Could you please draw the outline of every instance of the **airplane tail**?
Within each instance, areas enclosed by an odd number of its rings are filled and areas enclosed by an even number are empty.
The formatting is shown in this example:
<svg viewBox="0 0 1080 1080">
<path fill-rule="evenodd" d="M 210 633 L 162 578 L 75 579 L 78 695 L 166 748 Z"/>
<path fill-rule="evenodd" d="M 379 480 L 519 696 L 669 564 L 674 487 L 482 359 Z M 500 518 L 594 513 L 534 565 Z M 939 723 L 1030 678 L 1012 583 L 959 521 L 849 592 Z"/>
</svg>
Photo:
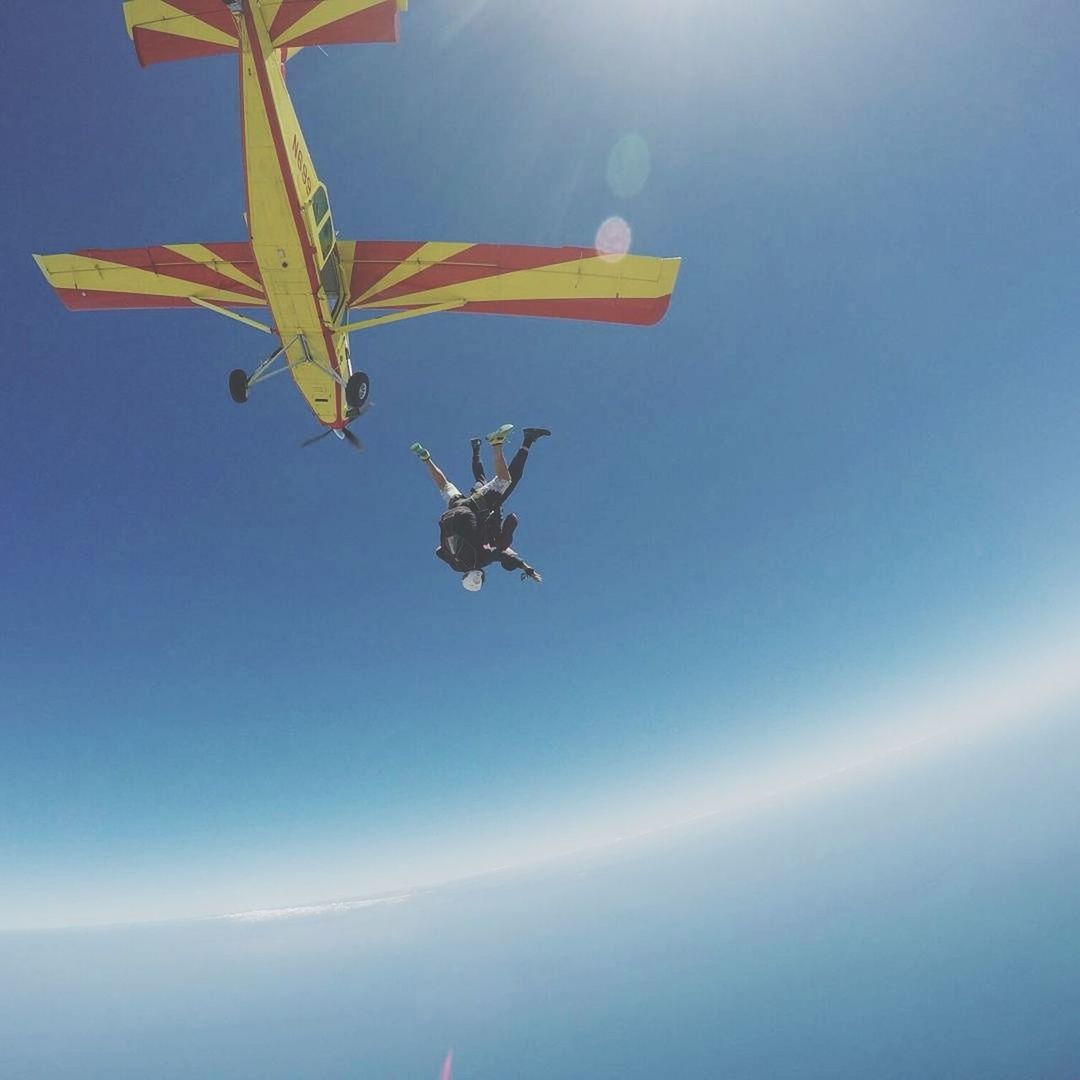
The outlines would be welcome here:
<svg viewBox="0 0 1080 1080">
<path fill-rule="evenodd" d="M 123 6 L 126 25 L 142 67 L 162 62 L 233 53 L 239 50 L 238 16 L 221 0 L 126 0 Z M 398 39 L 398 14 L 407 9 L 407 0 L 264 0 L 256 10 L 256 17 L 265 21 L 273 45 L 286 57 L 303 46 L 372 43 L 395 43 Z"/>
</svg>

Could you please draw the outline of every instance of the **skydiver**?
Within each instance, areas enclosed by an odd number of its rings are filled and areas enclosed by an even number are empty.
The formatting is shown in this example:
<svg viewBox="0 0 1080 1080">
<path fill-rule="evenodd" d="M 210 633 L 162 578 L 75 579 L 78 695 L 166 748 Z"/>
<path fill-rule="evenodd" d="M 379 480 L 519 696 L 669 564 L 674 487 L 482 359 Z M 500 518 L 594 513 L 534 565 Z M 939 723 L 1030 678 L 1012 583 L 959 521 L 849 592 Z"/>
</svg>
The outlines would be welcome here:
<svg viewBox="0 0 1080 1080">
<path fill-rule="evenodd" d="M 523 442 L 510 464 L 506 464 L 503 446 L 513 425 L 505 424 L 485 437 L 492 448 L 496 476 L 488 481 L 479 458 L 480 439 L 472 440 L 474 486 L 466 497 L 446 477 L 419 442 L 409 447 L 427 467 L 430 476 L 449 507 L 439 518 L 440 544 L 434 553 L 454 570 L 462 574 L 462 585 L 469 591 L 476 592 L 482 588 L 485 578 L 484 567 L 497 561 L 506 571 L 520 570 L 524 578 L 540 583 L 543 578 L 510 545 L 519 520 L 513 512 L 502 519 L 500 509 L 521 478 L 530 447 L 537 439 L 550 435 L 548 428 L 523 428 Z"/>
<path fill-rule="evenodd" d="M 522 475 L 531 445 L 538 439 L 552 434 L 547 428 L 524 428 L 522 445 L 509 464 L 508 472 L 511 479 L 509 486 L 501 495 L 493 509 L 482 520 L 481 540 L 497 551 L 509 549 L 519 520 L 515 513 L 510 513 L 503 520 L 501 509 L 515 489 Z M 472 453 L 471 464 L 474 481 L 471 493 L 479 492 L 487 482 L 480 454 L 482 439 L 474 436 L 470 441 Z M 512 429 L 512 425 L 504 425 L 487 438 L 492 441 L 493 455 L 502 454 L 502 442 Z"/>
</svg>

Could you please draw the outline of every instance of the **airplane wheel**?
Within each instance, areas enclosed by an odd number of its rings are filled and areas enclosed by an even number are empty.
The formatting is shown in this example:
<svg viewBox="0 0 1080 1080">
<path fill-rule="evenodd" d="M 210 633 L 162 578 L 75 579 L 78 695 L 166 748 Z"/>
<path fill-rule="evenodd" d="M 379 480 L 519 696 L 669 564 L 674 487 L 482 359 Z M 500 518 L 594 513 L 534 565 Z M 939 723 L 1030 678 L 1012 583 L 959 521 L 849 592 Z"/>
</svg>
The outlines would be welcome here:
<svg viewBox="0 0 1080 1080">
<path fill-rule="evenodd" d="M 350 409 L 359 409 L 366 403 L 369 391 L 369 378 L 364 372 L 355 372 L 350 377 L 346 385 L 345 392 L 346 403 Z"/>
<path fill-rule="evenodd" d="M 234 369 L 229 376 L 229 391 L 232 398 L 236 403 L 241 404 L 246 402 L 248 398 L 248 378 L 246 373 L 241 369 Z"/>
</svg>

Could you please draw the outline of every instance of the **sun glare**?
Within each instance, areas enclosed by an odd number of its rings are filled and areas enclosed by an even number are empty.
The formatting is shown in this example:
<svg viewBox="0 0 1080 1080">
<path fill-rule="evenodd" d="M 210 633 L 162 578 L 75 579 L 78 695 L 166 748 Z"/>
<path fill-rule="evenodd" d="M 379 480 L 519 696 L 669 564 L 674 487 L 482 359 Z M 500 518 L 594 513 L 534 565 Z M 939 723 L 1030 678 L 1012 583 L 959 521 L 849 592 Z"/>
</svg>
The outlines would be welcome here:
<svg viewBox="0 0 1080 1080">
<path fill-rule="evenodd" d="M 607 261 L 617 261 L 629 252 L 631 244 L 631 228 L 623 218 L 616 216 L 612 216 L 603 221 L 597 231 L 595 242 L 596 249 Z"/>
</svg>

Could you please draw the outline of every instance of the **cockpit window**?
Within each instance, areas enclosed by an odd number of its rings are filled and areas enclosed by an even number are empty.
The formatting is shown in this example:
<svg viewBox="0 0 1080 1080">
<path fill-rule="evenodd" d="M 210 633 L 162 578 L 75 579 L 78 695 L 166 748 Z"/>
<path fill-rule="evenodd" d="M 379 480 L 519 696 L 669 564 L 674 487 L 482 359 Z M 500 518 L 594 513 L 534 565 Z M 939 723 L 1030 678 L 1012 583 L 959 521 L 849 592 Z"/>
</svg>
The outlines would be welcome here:
<svg viewBox="0 0 1080 1080">
<path fill-rule="evenodd" d="M 330 310 L 332 319 L 336 321 L 341 312 L 345 297 L 341 287 L 341 281 L 338 255 L 336 251 L 325 262 L 320 272 L 320 280 L 327 299 L 327 305 Z"/>
<path fill-rule="evenodd" d="M 328 200 L 325 187 L 320 184 L 316 189 L 315 193 L 312 200 L 312 208 L 314 219 L 317 225 L 322 222 L 329 209 Z"/>
<path fill-rule="evenodd" d="M 332 317 L 335 321 L 344 305 L 345 294 L 341 286 L 339 259 L 335 248 L 336 238 L 325 188 L 320 184 L 316 189 L 311 201 L 311 210 L 318 239 L 320 271 L 320 279 Z"/>
<path fill-rule="evenodd" d="M 323 260 L 327 259 L 333 247 L 335 238 L 332 219 L 328 216 L 325 222 L 322 226 L 319 232 L 319 241 Z"/>
</svg>

